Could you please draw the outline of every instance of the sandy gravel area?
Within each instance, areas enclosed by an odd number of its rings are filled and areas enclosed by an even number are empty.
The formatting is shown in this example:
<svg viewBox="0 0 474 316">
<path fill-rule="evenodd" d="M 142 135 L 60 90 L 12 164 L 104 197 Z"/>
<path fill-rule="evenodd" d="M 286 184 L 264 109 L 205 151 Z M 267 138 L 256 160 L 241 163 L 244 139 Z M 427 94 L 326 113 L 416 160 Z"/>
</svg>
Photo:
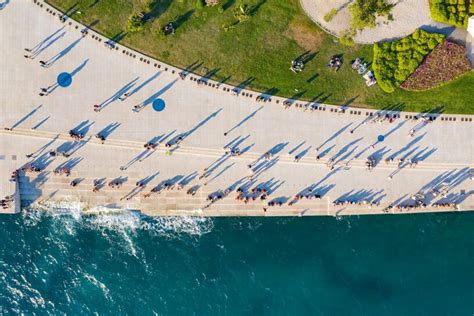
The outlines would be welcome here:
<svg viewBox="0 0 474 316">
<path fill-rule="evenodd" d="M 389 21 L 385 18 L 378 18 L 377 25 L 374 29 L 366 29 L 356 35 L 354 40 L 359 43 L 373 43 L 378 41 L 395 39 L 403 37 L 411 33 L 420 27 L 432 29 L 441 29 L 446 31 L 447 26 L 433 21 L 430 16 L 429 5 L 428 0 L 401 0 L 393 2 L 397 4 L 392 10 L 394 21 Z M 350 15 L 348 6 L 353 0 L 334 0 L 330 1 L 324 0 L 301 0 L 302 7 L 311 18 L 329 32 L 337 36 L 343 31 L 349 28 L 350 20 Z M 324 16 L 334 8 L 338 9 L 337 15 L 329 22 L 324 22 Z"/>
</svg>

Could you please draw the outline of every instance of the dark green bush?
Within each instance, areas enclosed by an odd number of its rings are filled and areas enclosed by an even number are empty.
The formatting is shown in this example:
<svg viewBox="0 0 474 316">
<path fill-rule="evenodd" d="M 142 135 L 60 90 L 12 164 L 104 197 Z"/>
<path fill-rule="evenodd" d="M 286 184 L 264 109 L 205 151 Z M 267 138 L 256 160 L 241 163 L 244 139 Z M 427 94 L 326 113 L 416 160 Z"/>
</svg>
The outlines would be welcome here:
<svg viewBox="0 0 474 316">
<path fill-rule="evenodd" d="M 391 93 L 415 71 L 432 49 L 444 40 L 444 35 L 436 33 L 430 33 L 419 29 L 412 34 L 402 39 L 391 42 L 378 43 L 374 44 L 374 55 L 373 68 L 377 82 L 382 90 Z"/>
<path fill-rule="evenodd" d="M 142 30 L 144 26 L 145 23 L 142 18 L 138 13 L 135 13 L 130 16 L 127 22 L 127 31 L 131 33 L 138 32 Z"/>
</svg>

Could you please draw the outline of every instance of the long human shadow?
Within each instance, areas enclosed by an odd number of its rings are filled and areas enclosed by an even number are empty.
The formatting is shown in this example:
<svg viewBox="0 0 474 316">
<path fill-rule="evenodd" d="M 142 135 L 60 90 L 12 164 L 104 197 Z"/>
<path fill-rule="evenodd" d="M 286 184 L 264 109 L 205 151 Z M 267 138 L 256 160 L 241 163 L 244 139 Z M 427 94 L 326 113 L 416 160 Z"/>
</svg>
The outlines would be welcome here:
<svg viewBox="0 0 474 316">
<path fill-rule="evenodd" d="M 349 124 L 343 127 L 337 131 L 332 135 L 318 147 L 317 148 L 316 150 L 319 150 L 328 143 L 332 141 L 338 137 L 341 134 L 348 128 L 353 124 L 351 123 L 349 123 Z"/>
<path fill-rule="evenodd" d="M 115 122 L 109 124 L 101 130 L 98 133 L 99 136 L 102 136 L 106 138 L 121 125 L 121 123 Z"/>
<path fill-rule="evenodd" d="M 62 33 L 48 41 L 46 43 L 35 50 L 30 51 L 31 55 L 30 54 L 29 58 L 33 59 L 40 55 L 43 52 L 52 45 L 56 42 L 66 34 L 66 31 L 62 32 Z"/>
<path fill-rule="evenodd" d="M 258 12 L 260 8 L 267 0 L 262 0 L 257 3 L 257 4 L 250 6 L 248 14 L 251 16 L 253 16 Z"/>
<path fill-rule="evenodd" d="M 348 151 L 350 147 L 351 147 L 359 142 L 364 138 L 362 137 L 361 137 L 347 144 L 339 150 L 339 152 L 334 155 L 331 159 L 334 161 L 335 160 L 342 155 Z"/>
<path fill-rule="evenodd" d="M 115 43 L 119 43 L 128 33 L 123 31 L 119 31 L 119 32 L 115 34 L 115 35 L 111 37 L 109 41 Z"/>
<path fill-rule="evenodd" d="M 344 161 L 350 157 L 357 149 L 360 146 L 356 146 L 354 147 L 343 156 L 338 159 L 338 160 L 334 162 L 334 165 L 338 164 L 340 162 Z M 352 159 L 346 164 L 348 165 L 349 163 Z"/>
<path fill-rule="evenodd" d="M 15 123 L 14 123 L 10 129 L 13 129 L 17 127 L 24 122 L 38 111 L 42 106 L 42 104 L 41 104 L 28 113 Z"/>
<path fill-rule="evenodd" d="M 384 148 L 379 149 L 367 157 L 373 161 L 373 167 L 376 167 L 381 160 L 382 160 L 384 155 L 390 152 L 391 149 L 386 147 L 382 147 Z"/>
<path fill-rule="evenodd" d="M 305 81 L 308 83 L 311 83 L 312 82 L 320 76 L 319 73 L 315 73 Z"/>
<path fill-rule="evenodd" d="M 331 177 L 338 172 L 342 170 L 342 167 L 338 167 L 332 170 L 319 181 L 313 185 L 316 187 L 318 186 Z"/>
<path fill-rule="evenodd" d="M 335 147 L 337 146 L 334 144 L 332 145 L 324 150 L 325 151 L 320 152 L 318 156 L 320 157 L 318 158 L 323 158 L 325 156 Z"/>
<path fill-rule="evenodd" d="M 144 178 L 138 181 L 137 184 L 142 184 L 146 186 L 148 184 L 152 181 L 153 181 L 154 177 L 155 179 L 157 175 L 158 176 L 160 172 L 158 171 L 153 174 L 148 176 L 147 176 Z"/>
<path fill-rule="evenodd" d="M 217 168 L 230 158 L 229 155 L 227 155 L 223 154 L 222 156 L 217 159 L 210 165 L 205 169 L 203 174 L 200 177 L 200 179 L 206 177 L 210 176 Z"/>
<path fill-rule="evenodd" d="M 41 155 L 43 151 L 47 149 L 50 146 L 59 138 L 60 134 L 57 134 L 54 138 L 41 147 L 35 151 L 28 155 L 27 156 L 28 158 L 32 157 L 33 158 L 38 155 Z"/>
<path fill-rule="evenodd" d="M 196 70 L 200 68 L 203 64 L 203 63 L 198 60 L 188 65 L 184 68 L 182 73 L 186 75 L 188 74 L 195 73 Z"/>
<path fill-rule="evenodd" d="M 318 51 L 314 52 L 313 52 L 309 50 L 307 51 L 306 51 L 300 55 L 294 60 L 297 60 L 302 62 L 305 64 L 306 64 L 313 60 L 318 53 L 319 53 Z"/>
<path fill-rule="evenodd" d="M 55 159 L 55 158 L 50 156 L 49 153 L 45 153 L 43 154 L 42 154 L 38 157 L 34 159 L 31 163 L 31 165 L 42 170 L 43 170 L 51 164 Z"/>
<path fill-rule="evenodd" d="M 276 95 L 280 90 L 274 87 L 271 88 L 266 90 L 260 94 L 260 97 L 267 99 L 271 97 L 272 96 Z"/>
<path fill-rule="evenodd" d="M 142 106 L 145 107 L 150 104 L 160 96 L 163 94 L 173 86 L 178 80 L 179 79 L 174 79 L 173 81 L 169 83 L 161 89 L 142 102 Z"/>
<path fill-rule="evenodd" d="M 50 116 L 48 116 L 46 117 L 35 125 L 35 126 L 32 127 L 32 129 L 37 129 L 42 126 L 45 122 L 49 120 Z"/>
<path fill-rule="evenodd" d="M 85 67 L 89 60 L 88 58 L 84 60 L 83 63 L 82 63 L 77 67 L 70 73 L 71 77 L 73 77 L 78 73 Z"/>
<path fill-rule="evenodd" d="M 130 92 L 128 93 L 128 97 L 129 97 L 135 94 L 141 90 L 141 89 L 147 85 L 152 81 L 158 77 L 161 73 L 161 71 L 158 71 L 158 72 L 154 74 L 148 78 L 135 88 Z"/>
<path fill-rule="evenodd" d="M 153 1 L 149 1 L 149 6 L 150 10 L 144 14 L 143 18 L 141 18 L 145 21 L 152 21 L 159 18 L 166 12 L 173 1 L 171 0 L 151 0 Z"/>
<path fill-rule="evenodd" d="M 292 105 L 294 103 L 300 99 L 307 91 L 308 90 L 305 90 L 294 94 L 290 97 L 285 100 L 286 104 Z"/>
<path fill-rule="evenodd" d="M 249 151 L 250 151 L 251 148 L 255 146 L 255 143 L 251 144 L 243 148 L 240 152 L 241 155 Z"/>
<path fill-rule="evenodd" d="M 344 201 L 360 202 L 365 201 L 370 203 L 373 202 L 380 202 L 383 198 L 386 195 L 383 195 L 384 189 L 380 189 L 379 191 L 374 192 L 373 188 L 369 190 L 365 189 L 362 189 L 355 192 L 351 190 L 343 194 L 335 200 Z"/>
<path fill-rule="evenodd" d="M 210 179 L 205 182 L 204 185 L 206 185 L 208 184 L 219 177 L 232 167 L 236 163 L 232 163 L 223 168 L 220 172 Z"/>
<path fill-rule="evenodd" d="M 277 191 L 286 181 L 284 180 L 279 180 L 269 186 L 267 190 L 267 193 L 270 195 Z"/>
<path fill-rule="evenodd" d="M 80 149 L 86 145 L 91 139 L 93 137 L 89 137 L 89 138 L 85 140 L 75 141 L 69 141 L 62 144 L 57 148 L 57 152 L 62 153 L 69 157 L 70 156 L 74 154 Z"/>
<path fill-rule="evenodd" d="M 412 140 L 406 145 L 388 157 L 388 159 L 394 159 L 399 155 L 407 151 L 414 145 L 418 142 L 422 140 L 426 134 L 426 131 L 425 133 L 419 136 L 418 136 Z"/>
<path fill-rule="evenodd" d="M 67 16 L 71 16 L 77 12 L 78 10 L 79 2 L 75 2 L 74 4 L 69 7 L 69 8 L 64 11 L 64 15 Z"/>
<path fill-rule="evenodd" d="M 226 136 L 231 132 L 237 128 L 241 126 L 246 122 L 252 118 L 262 109 L 263 109 L 263 105 L 256 110 L 251 113 L 242 120 L 237 124 L 233 127 L 224 133 L 225 137 Z"/>
<path fill-rule="evenodd" d="M 219 109 L 204 119 L 194 127 L 188 131 L 183 134 L 183 138 L 189 137 L 191 135 L 196 131 L 203 126 L 210 120 L 213 118 L 215 118 L 222 110 L 222 108 Z"/>
<path fill-rule="evenodd" d="M 250 77 L 241 82 L 236 86 L 237 90 L 239 90 L 239 91 L 244 89 L 250 85 L 255 79 L 255 77 Z"/>
<path fill-rule="evenodd" d="M 86 59 L 86 60 L 72 71 L 70 73 L 71 78 L 72 78 L 84 68 L 88 62 L 89 59 Z M 48 94 L 50 94 L 56 90 L 59 86 L 59 84 L 56 80 L 56 82 L 46 88 L 47 91 L 48 89 Z"/>
<path fill-rule="evenodd" d="M 41 41 L 34 46 L 32 48 L 28 49 L 31 53 L 33 53 L 37 50 L 39 49 L 45 44 L 51 40 L 54 36 L 62 31 L 65 27 L 66 26 L 63 26 L 51 34 L 49 35 Z"/>
<path fill-rule="evenodd" d="M 355 100 L 360 96 L 358 95 L 349 99 L 340 106 L 343 109 L 347 109 L 351 104 L 355 102 Z"/>
<path fill-rule="evenodd" d="M 307 142 L 305 141 L 302 142 L 292 149 L 290 151 L 288 154 L 291 155 L 295 152 L 302 146 Z"/>
<path fill-rule="evenodd" d="M 194 180 L 197 177 L 198 173 L 199 172 L 195 171 L 193 172 L 187 176 L 186 176 L 180 180 L 178 184 L 184 186 L 188 184 Z"/>
<path fill-rule="evenodd" d="M 280 157 L 276 157 L 269 161 L 264 161 L 261 165 L 254 168 L 254 177 L 257 178 L 264 172 L 267 171 L 273 167 L 278 163 Z"/>
<path fill-rule="evenodd" d="M 428 151 L 428 147 L 427 147 L 423 149 L 423 150 L 416 154 L 415 155 L 412 159 L 413 162 L 421 162 L 425 160 L 432 155 L 437 151 L 437 148 L 433 148 L 429 150 Z M 428 152 L 425 152 L 426 151 Z"/>
<path fill-rule="evenodd" d="M 214 76 L 220 71 L 220 68 L 214 68 L 210 70 L 209 70 L 202 76 L 201 76 L 200 80 L 206 82 Z"/>
<path fill-rule="evenodd" d="M 84 136 L 87 134 L 90 128 L 95 122 L 89 122 L 89 120 L 85 120 L 81 122 L 72 129 L 70 130 L 73 131 L 75 133 L 80 134 Z"/>
<path fill-rule="evenodd" d="M 405 120 L 399 123 L 393 128 L 391 130 L 384 134 L 384 138 L 386 138 L 402 127 L 407 121 L 408 120 Z"/>
<path fill-rule="evenodd" d="M 82 157 L 74 157 L 76 158 L 72 158 L 60 164 L 55 170 L 57 171 L 61 169 L 66 168 L 71 171 L 74 167 L 78 165 L 83 159 Z"/>
<path fill-rule="evenodd" d="M 251 136 L 249 135 L 248 135 L 244 137 L 242 136 L 238 136 L 231 141 L 222 147 L 225 149 L 228 148 L 233 149 L 231 148 L 235 148 Z"/>
<path fill-rule="evenodd" d="M 116 92 L 111 96 L 100 104 L 100 108 L 103 109 L 105 108 L 112 103 L 120 98 L 120 97 L 134 86 L 139 77 L 136 77 L 136 78 L 132 80 L 122 87 Z"/>
<path fill-rule="evenodd" d="M 309 146 L 295 156 L 295 160 L 298 161 L 302 159 L 309 151 L 312 147 L 311 145 Z"/>
<path fill-rule="evenodd" d="M 54 56 L 47 60 L 46 63 L 48 66 L 48 67 L 53 65 L 59 60 L 70 52 L 83 38 L 82 36 L 76 40 L 69 45 L 61 51 Z"/>
</svg>

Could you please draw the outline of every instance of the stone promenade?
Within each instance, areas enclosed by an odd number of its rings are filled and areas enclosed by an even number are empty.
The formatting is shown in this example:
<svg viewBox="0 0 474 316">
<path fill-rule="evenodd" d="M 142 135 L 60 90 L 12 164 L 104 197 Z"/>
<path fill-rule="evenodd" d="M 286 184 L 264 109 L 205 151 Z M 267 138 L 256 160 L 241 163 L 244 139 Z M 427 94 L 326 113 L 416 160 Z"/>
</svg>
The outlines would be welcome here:
<svg viewBox="0 0 474 316">
<path fill-rule="evenodd" d="M 0 13 L 0 153 L 0 198 L 18 192 L 19 198 L 5 212 L 17 212 L 20 199 L 23 206 L 68 207 L 75 205 L 86 211 L 99 211 L 103 208 L 138 210 L 150 215 L 193 215 L 212 216 L 343 215 L 465 210 L 474 210 L 472 170 L 474 164 L 472 116 L 431 113 L 405 113 L 394 103 L 379 111 L 315 104 L 263 95 L 265 102 L 256 100 L 258 93 L 218 83 L 190 74 L 180 78 L 181 70 L 158 62 L 120 45 L 105 46 L 106 39 L 90 30 L 84 38 L 81 33 L 84 27 L 71 20 L 61 23 L 56 12 L 42 2 L 20 0 L 9 3 Z M 12 171 L 23 166 L 36 167 L 40 172 L 20 171 L 16 184 L 9 181 Z M 81 140 L 73 140 L 68 133 L 72 130 L 83 136 Z M 70 171 L 70 176 L 55 174 L 60 169 Z M 112 189 L 110 181 L 121 184 Z M 153 149 L 143 148 L 147 142 Z"/>
</svg>

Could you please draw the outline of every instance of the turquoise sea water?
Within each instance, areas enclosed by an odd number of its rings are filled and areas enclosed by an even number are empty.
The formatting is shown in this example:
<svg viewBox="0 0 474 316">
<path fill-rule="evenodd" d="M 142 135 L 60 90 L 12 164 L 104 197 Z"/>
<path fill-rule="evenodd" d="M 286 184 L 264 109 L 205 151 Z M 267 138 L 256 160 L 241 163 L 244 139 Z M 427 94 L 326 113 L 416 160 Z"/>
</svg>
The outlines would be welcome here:
<svg viewBox="0 0 474 316">
<path fill-rule="evenodd" d="M 5 316 L 20 313 L 85 315 L 95 313 L 105 315 L 335 315 L 474 315 L 474 213 L 464 213 L 351 217 L 339 219 L 318 217 L 309 218 L 228 218 L 206 219 L 180 218 L 148 218 L 128 213 L 93 216 L 83 216 L 74 212 L 45 213 L 37 211 L 14 216 L 0 216 L 0 310 Z"/>
</svg>

